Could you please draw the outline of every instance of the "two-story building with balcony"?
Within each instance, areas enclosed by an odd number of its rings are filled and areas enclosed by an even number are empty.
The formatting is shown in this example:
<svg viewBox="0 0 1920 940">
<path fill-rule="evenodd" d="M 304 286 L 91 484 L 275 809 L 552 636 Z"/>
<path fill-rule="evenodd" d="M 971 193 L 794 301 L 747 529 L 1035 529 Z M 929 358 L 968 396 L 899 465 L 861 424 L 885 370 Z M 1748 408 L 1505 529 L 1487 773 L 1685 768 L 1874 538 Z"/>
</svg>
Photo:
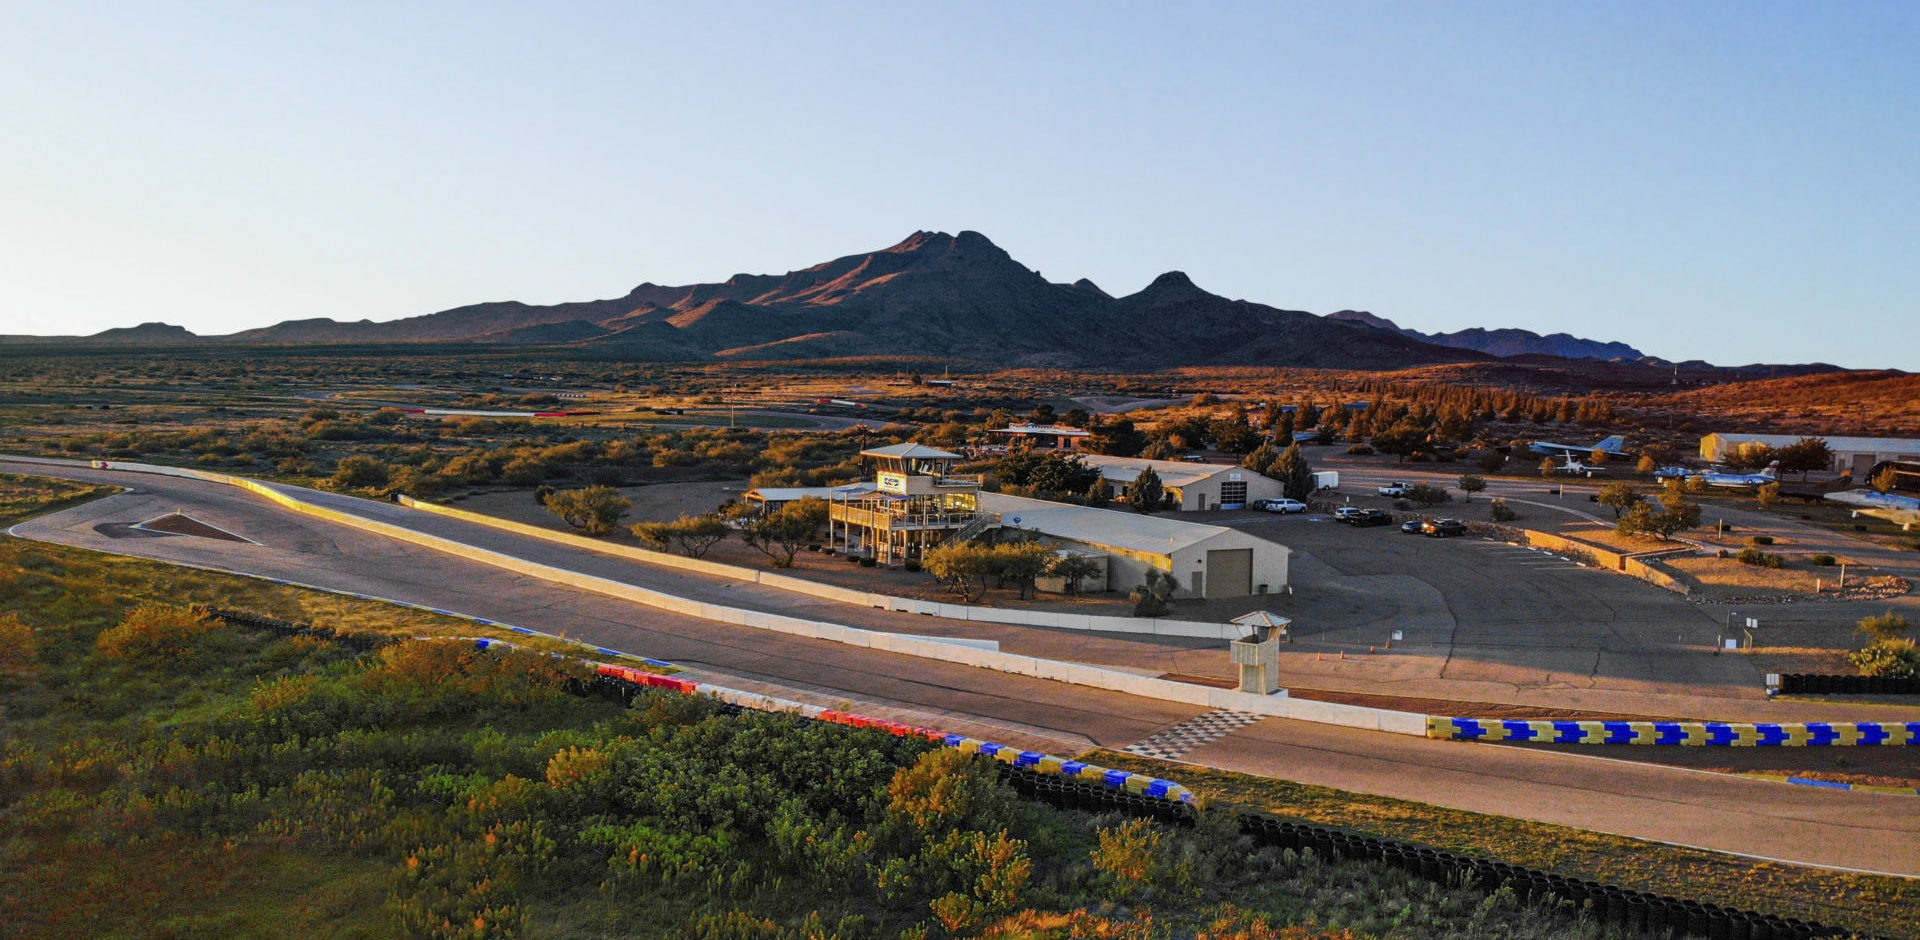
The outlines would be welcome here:
<svg viewBox="0 0 1920 940">
<path fill-rule="evenodd" d="M 952 468 L 962 455 L 921 444 L 903 443 L 861 451 L 860 457 L 874 469 L 872 490 L 836 492 L 829 498 L 829 526 L 831 543 L 853 553 L 870 553 L 881 565 L 919 558 L 927 548 L 938 545 L 959 533 L 973 534 L 992 519 L 984 519 L 978 509 L 978 495 L 984 481 L 982 475 L 954 475 Z"/>
</svg>

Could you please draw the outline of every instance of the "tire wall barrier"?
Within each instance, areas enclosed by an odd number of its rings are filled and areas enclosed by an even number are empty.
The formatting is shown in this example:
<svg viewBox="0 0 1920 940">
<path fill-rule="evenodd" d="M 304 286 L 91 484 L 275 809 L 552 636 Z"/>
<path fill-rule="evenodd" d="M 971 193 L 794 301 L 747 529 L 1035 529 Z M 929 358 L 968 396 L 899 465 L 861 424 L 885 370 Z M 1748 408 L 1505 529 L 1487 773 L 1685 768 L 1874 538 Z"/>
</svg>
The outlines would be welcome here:
<svg viewBox="0 0 1920 940">
<path fill-rule="evenodd" d="M 1776 688 L 1780 693 L 1834 694 L 1920 695 L 1920 676 L 1878 676 L 1799 674 L 1779 674 Z"/>
<path fill-rule="evenodd" d="M 1795 919 L 1725 907 L 1717 904 L 1634 891 L 1620 887 L 1398 841 L 1357 834 L 1324 826 L 1286 821 L 1245 812 L 1238 817 L 1240 833 L 1262 846 L 1299 852 L 1311 850 L 1320 857 L 1381 864 L 1445 885 L 1469 885 L 1489 893 L 1503 888 L 1511 890 L 1522 903 L 1536 905 L 1570 903 L 1573 909 L 1559 913 L 1634 934 L 1706 937 L 1721 940 L 1810 940 L 1817 937 L 1860 936 L 1855 931 Z"/>
<path fill-rule="evenodd" d="M 193 478 L 240 487 L 292 511 L 505 570 L 692 617 L 1038 678 L 1215 709 L 1226 709 L 1413 736 L 1429 734 L 1425 715 L 1214 688 L 1068 662 L 973 648 L 897 634 L 706 603 L 590 575 L 544 565 L 426 533 L 310 503 L 245 477 L 141 464 L 115 464 L 118 469 Z M 72 464 L 44 461 L 58 467 Z"/>
<path fill-rule="evenodd" d="M 1428 716 L 1427 736 L 1439 739 L 1486 741 L 1526 741 L 1543 743 L 1714 746 L 1889 746 L 1920 745 L 1920 722 L 1846 722 L 1746 723 L 1517 719 L 1483 719 Z"/>
<path fill-rule="evenodd" d="M 937 616 L 956 620 L 1042 626 L 1071 629 L 1223 639 L 1238 639 L 1238 632 L 1226 624 L 1151 618 L 1115 617 L 960 605 L 866 592 L 770 572 L 608 542 L 401 496 L 399 501 L 402 506 L 499 530 L 648 564 L 738 580 L 851 605 Z"/>
</svg>

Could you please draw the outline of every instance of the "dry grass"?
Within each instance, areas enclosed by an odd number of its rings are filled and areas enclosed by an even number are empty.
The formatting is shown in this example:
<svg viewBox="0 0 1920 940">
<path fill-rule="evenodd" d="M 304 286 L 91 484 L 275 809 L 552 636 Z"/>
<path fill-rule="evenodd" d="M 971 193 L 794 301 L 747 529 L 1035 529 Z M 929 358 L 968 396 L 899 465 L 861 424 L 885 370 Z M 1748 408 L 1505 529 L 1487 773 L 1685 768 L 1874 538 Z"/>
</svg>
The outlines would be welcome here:
<svg viewBox="0 0 1920 940">
<path fill-rule="evenodd" d="M 1813 920 L 1886 936 L 1920 937 L 1920 880 L 1853 874 L 1752 861 L 1708 851 L 1676 847 L 1556 825 L 1483 814 L 1245 774 L 1175 764 L 1118 752 L 1096 751 L 1084 758 L 1107 767 L 1178 779 L 1213 802 L 1494 859 L 1646 891 L 1700 899 L 1756 911 Z"/>
</svg>

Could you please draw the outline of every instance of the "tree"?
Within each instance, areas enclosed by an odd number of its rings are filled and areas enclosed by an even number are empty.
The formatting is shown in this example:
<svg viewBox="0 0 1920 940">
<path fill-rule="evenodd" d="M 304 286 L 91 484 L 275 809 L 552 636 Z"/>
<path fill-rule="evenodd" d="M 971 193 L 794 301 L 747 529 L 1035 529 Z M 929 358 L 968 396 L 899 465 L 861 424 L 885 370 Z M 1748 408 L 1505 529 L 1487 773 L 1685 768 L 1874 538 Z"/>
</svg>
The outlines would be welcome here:
<svg viewBox="0 0 1920 940">
<path fill-rule="evenodd" d="M 1472 494 L 1480 492 L 1487 488 L 1487 482 L 1482 477 L 1470 473 L 1461 475 L 1457 486 L 1467 494 L 1466 501 L 1470 502 Z"/>
<path fill-rule="evenodd" d="M 1643 497 L 1629 482 L 1617 481 L 1604 485 L 1597 495 L 1597 502 L 1613 509 L 1616 519 L 1619 520 L 1624 512 L 1642 501 Z"/>
<path fill-rule="evenodd" d="M 1085 429 L 1089 427 L 1091 416 L 1087 410 L 1076 406 L 1064 413 L 1057 423 L 1076 428 Z"/>
<path fill-rule="evenodd" d="M 1064 592 L 1068 594 L 1078 594 L 1082 581 L 1103 572 L 1103 565 L 1096 559 L 1082 555 L 1067 553 L 1054 555 L 1048 563 L 1045 573 L 1049 576 L 1062 578 Z"/>
<path fill-rule="evenodd" d="M 814 537 L 815 532 L 828 520 L 828 503 L 817 497 L 806 497 L 788 503 L 777 510 L 749 520 L 742 531 L 744 541 L 770 558 L 775 568 L 790 568 L 797 552 Z"/>
<path fill-rule="evenodd" d="M 1479 457 L 1478 464 L 1479 469 L 1485 473 L 1496 473 L 1504 467 L 1508 459 L 1507 455 L 1501 453 L 1496 450 L 1488 450 Z"/>
<path fill-rule="evenodd" d="M 1018 542 L 994 547 L 990 552 L 993 573 L 1002 587 L 1011 582 L 1018 588 L 1020 599 L 1027 599 L 1035 578 L 1044 573 L 1053 557 L 1052 551 L 1046 546 L 1038 542 Z"/>
<path fill-rule="evenodd" d="M 1688 502 L 1681 487 L 1670 484 L 1660 498 L 1660 508 L 1656 509 L 1653 503 L 1642 501 L 1635 503 L 1619 519 L 1616 529 L 1620 534 L 1629 536 L 1644 535 L 1666 540 L 1678 532 L 1699 525 L 1699 505 Z"/>
<path fill-rule="evenodd" d="M 1889 466 L 1871 477 L 1870 484 L 1871 488 L 1882 494 L 1888 494 L 1893 491 L 1897 482 L 1897 473 L 1894 467 Z"/>
<path fill-rule="evenodd" d="M 671 545 L 690 557 L 699 558 L 731 533 L 732 529 L 718 514 L 697 515 L 683 514 L 674 522 L 644 522 L 633 525 L 630 529 L 634 535 L 658 550 L 669 550 Z"/>
<path fill-rule="evenodd" d="M 1050 403 L 1042 402 L 1034 408 L 1028 417 L 1030 423 L 1036 425 L 1052 425 L 1056 418 L 1056 411 Z"/>
<path fill-rule="evenodd" d="M 1243 454 L 1256 448 L 1261 439 L 1248 422 L 1243 409 L 1236 409 L 1235 413 L 1226 417 L 1209 422 L 1208 435 L 1213 441 L 1216 448 L 1223 452 L 1231 454 L 1238 453 Z"/>
<path fill-rule="evenodd" d="M 1151 467 L 1145 467 L 1125 489 L 1125 500 L 1137 513 L 1150 514 L 1160 508 L 1165 494 L 1164 487 L 1160 478 Z"/>
<path fill-rule="evenodd" d="M 1407 489 L 1404 496 L 1408 501 L 1424 509 L 1430 509 L 1434 506 L 1450 501 L 1450 494 L 1442 487 L 1427 483 L 1419 483 Z"/>
<path fill-rule="evenodd" d="M 1281 453 L 1270 443 L 1263 443 L 1260 447 L 1245 455 L 1241 464 L 1242 468 L 1265 474 Z"/>
<path fill-rule="evenodd" d="M 1424 428 L 1410 422 L 1402 422 L 1395 425 L 1385 432 L 1372 436 L 1371 445 L 1378 451 L 1396 456 L 1398 462 L 1404 461 L 1406 457 L 1421 449 L 1427 442 L 1429 435 Z"/>
<path fill-rule="evenodd" d="M 1604 449 L 1600 447 L 1594 447 L 1589 455 L 1588 463 L 1596 466 L 1605 464 L 1610 458 L 1610 454 Z"/>
<path fill-rule="evenodd" d="M 1298 444 L 1292 444 L 1284 451 L 1266 471 L 1266 475 L 1282 483 L 1284 497 L 1304 501 L 1314 490 L 1312 469 Z"/>
<path fill-rule="evenodd" d="M 1768 483 L 1757 488 L 1756 495 L 1758 501 L 1762 507 L 1770 508 L 1777 504 L 1781 498 L 1781 489 L 1779 483 Z"/>
<path fill-rule="evenodd" d="M 1658 464 L 1652 453 L 1643 453 L 1640 457 L 1636 465 L 1636 472 L 1642 475 L 1652 475 L 1658 468 Z"/>
<path fill-rule="evenodd" d="M 979 600 L 986 590 L 986 578 L 993 570 L 992 551 L 986 547 L 967 543 L 941 545 L 926 552 L 921 560 L 925 569 L 950 590 L 961 597 L 964 604 Z"/>
<path fill-rule="evenodd" d="M 1096 433 L 1082 441 L 1082 448 L 1093 453 L 1117 456 L 1138 456 L 1146 445 L 1146 438 L 1138 431 L 1131 419 L 1113 418 L 1088 429 Z"/>
<path fill-rule="evenodd" d="M 1798 471 L 1804 480 L 1808 472 L 1826 470 L 1832 466 L 1833 455 L 1827 442 L 1824 438 L 1810 437 L 1801 439 L 1792 444 L 1778 450 L 1774 455 L 1779 461 L 1781 471 Z"/>
<path fill-rule="evenodd" d="M 1095 507 L 1106 507 L 1111 500 L 1108 484 L 1103 477 L 1097 477 L 1089 486 L 1083 497 L 1087 505 Z"/>
<path fill-rule="evenodd" d="M 631 509 L 632 503 L 620 495 L 614 488 L 602 485 L 570 490 L 559 490 L 549 494 L 545 501 L 546 508 L 558 515 L 570 526 L 588 535 L 600 536 L 612 533 L 622 517 Z"/>
<path fill-rule="evenodd" d="M 1538 470 L 1541 476 L 1550 478 L 1558 468 L 1550 456 L 1541 460 L 1538 466 Z"/>
</svg>

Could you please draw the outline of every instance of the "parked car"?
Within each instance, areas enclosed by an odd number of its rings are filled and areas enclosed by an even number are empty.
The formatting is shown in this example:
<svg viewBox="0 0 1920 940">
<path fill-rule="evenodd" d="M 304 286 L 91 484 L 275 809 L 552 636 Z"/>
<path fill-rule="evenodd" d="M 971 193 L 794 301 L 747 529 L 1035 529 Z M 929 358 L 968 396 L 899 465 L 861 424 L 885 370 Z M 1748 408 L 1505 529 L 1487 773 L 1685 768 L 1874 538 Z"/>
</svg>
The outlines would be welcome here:
<svg viewBox="0 0 1920 940">
<path fill-rule="evenodd" d="M 1288 498 L 1269 498 L 1257 500 L 1253 503 L 1253 508 L 1270 512 L 1283 513 L 1300 513 L 1305 512 L 1307 507 L 1303 502 Z"/>
<path fill-rule="evenodd" d="M 1355 517 L 1366 511 L 1360 507 L 1348 506 L 1342 506 L 1335 509 L 1333 515 L 1336 521 L 1349 522 Z"/>
<path fill-rule="evenodd" d="M 1403 533 L 1410 534 L 1423 534 L 1426 530 L 1427 521 L 1419 518 L 1415 518 L 1402 523 L 1400 529 Z"/>
<path fill-rule="evenodd" d="M 1410 488 L 1409 485 L 1402 482 L 1390 482 L 1392 483 L 1379 487 L 1377 491 L 1381 496 L 1394 497 L 1400 497 L 1405 495 Z"/>
<path fill-rule="evenodd" d="M 1366 509 L 1346 520 L 1349 524 L 1359 527 L 1383 526 L 1392 524 L 1392 515 L 1386 511 L 1379 509 Z"/>
<path fill-rule="evenodd" d="M 1457 519 L 1444 518 L 1436 520 L 1429 520 L 1423 523 L 1422 530 L 1427 537 L 1448 537 L 1466 535 L 1467 529 L 1464 523 Z"/>
</svg>

